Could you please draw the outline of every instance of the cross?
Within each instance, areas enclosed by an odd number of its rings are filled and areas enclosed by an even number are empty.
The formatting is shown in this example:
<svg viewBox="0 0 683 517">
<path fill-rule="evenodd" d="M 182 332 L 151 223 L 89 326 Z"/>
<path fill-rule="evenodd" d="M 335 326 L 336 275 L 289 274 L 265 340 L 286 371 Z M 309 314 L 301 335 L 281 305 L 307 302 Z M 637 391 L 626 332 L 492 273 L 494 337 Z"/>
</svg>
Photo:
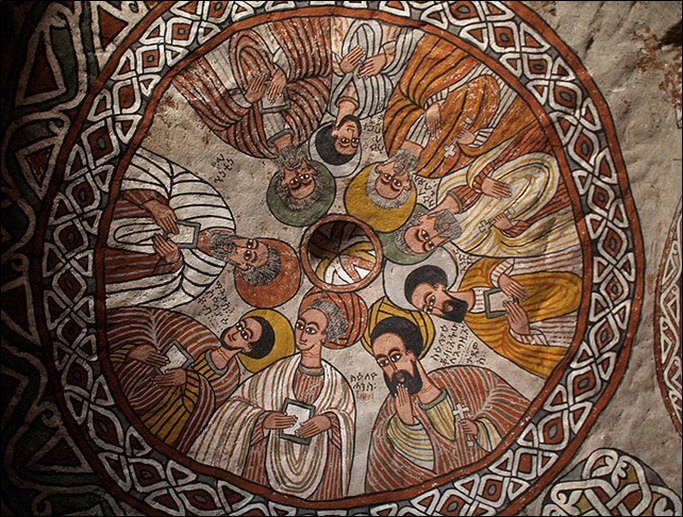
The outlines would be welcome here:
<svg viewBox="0 0 683 517">
<path fill-rule="evenodd" d="M 444 146 L 443 151 L 444 149 L 444 157 L 449 158 L 447 157 L 455 156 L 457 147 L 456 146 L 456 142 L 457 141 L 453 140 L 450 145 Z"/>
<path fill-rule="evenodd" d="M 457 421 L 461 423 L 465 420 L 466 413 L 470 413 L 470 408 L 466 405 L 464 405 L 458 402 L 455 406 L 455 410 L 452 410 L 452 414 L 456 417 Z M 466 445 L 471 448 L 474 444 L 468 437 L 466 440 Z"/>
</svg>

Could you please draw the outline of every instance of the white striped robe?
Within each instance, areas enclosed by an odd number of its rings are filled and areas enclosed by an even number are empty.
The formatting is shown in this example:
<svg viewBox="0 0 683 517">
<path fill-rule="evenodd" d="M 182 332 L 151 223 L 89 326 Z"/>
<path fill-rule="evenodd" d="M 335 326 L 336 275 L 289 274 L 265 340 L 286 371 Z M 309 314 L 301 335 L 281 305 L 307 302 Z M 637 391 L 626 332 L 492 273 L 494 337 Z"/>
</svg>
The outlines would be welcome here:
<svg viewBox="0 0 683 517">
<path fill-rule="evenodd" d="M 107 242 L 108 247 L 105 268 L 106 274 L 107 308 L 136 305 L 164 308 L 172 308 L 189 302 L 201 295 L 223 271 L 226 263 L 195 248 L 182 248 L 182 263 L 179 268 L 172 268 L 144 277 L 135 274 L 136 259 L 142 264 L 156 254 L 152 242 L 153 235 L 163 233 L 146 209 L 130 203 L 129 218 L 124 210 L 115 211 Z M 140 148 L 134 157 L 124 176 L 121 187 L 122 194 L 140 192 L 151 193 L 174 210 L 178 220 L 198 224 L 201 231 L 211 228 L 224 228 L 234 233 L 235 227 L 233 215 L 220 194 L 208 183 L 182 167 L 148 150 Z"/>
</svg>

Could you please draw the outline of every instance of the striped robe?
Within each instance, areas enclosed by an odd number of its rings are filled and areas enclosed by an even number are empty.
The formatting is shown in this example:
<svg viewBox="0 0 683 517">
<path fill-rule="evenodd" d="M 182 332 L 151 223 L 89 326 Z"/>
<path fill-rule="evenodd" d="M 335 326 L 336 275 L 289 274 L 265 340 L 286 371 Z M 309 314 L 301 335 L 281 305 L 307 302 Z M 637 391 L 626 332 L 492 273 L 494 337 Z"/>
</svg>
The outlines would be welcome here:
<svg viewBox="0 0 683 517">
<path fill-rule="evenodd" d="M 561 177 L 558 163 L 552 155 L 545 153 L 531 153 L 519 156 L 494 168 L 490 166 L 508 146 L 504 144 L 474 161 L 464 177 L 457 174 L 452 174 L 442 179 L 437 190 L 437 200 L 440 204 L 447 196 L 455 200 L 460 209 L 456 216 L 463 233 L 451 240 L 460 250 L 469 254 L 494 257 L 517 257 L 546 255 L 575 247 L 578 243 L 578 233 L 566 186 Z M 499 199 L 480 193 L 481 170 L 493 179 L 509 185 L 511 191 L 511 197 Z M 507 214 L 513 226 L 505 231 L 493 227 L 493 218 L 502 213 Z"/>
<path fill-rule="evenodd" d="M 182 452 L 186 452 L 208 421 L 217 406 L 223 403 L 238 385 L 240 373 L 237 361 L 233 360 L 222 371 L 215 368 L 208 354 L 211 350 L 220 347 L 219 339 L 205 327 L 186 315 L 166 310 L 149 308 L 123 308 L 107 312 L 107 335 L 109 355 L 121 389 L 131 407 L 150 432 L 164 442 Z M 166 388 L 154 386 L 150 380 L 158 373 L 155 368 L 128 358 L 128 353 L 137 345 L 151 345 L 161 351 L 174 341 L 178 341 L 196 361 L 186 369 L 187 379 L 185 386 Z"/>
<path fill-rule="evenodd" d="M 482 259 L 470 266 L 461 283 L 459 291 L 474 289 L 480 299 L 482 290 L 495 286 L 502 271 L 525 287 L 528 298 L 519 302 L 528 314 L 531 332 L 527 337 L 511 332 L 506 315 L 488 318 L 481 303 L 477 303 L 466 315 L 464 321 L 473 332 L 490 348 L 525 370 L 546 379 L 566 354 L 572 342 L 577 322 L 576 312 L 580 304 L 582 291 L 582 278 L 571 271 L 558 271 L 564 256 L 548 258 L 541 270 L 534 268 L 525 268 L 522 260 L 517 261 L 490 259 Z M 550 266 L 554 271 L 547 271 Z"/>
<path fill-rule="evenodd" d="M 498 158 L 498 164 L 519 155 L 535 151 L 550 152 L 550 145 L 542 128 L 527 105 L 508 85 L 472 56 L 439 37 L 427 34 L 419 42 L 388 104 L 384 119 L 384 137 L 388 155 L 392 157 L 407 139 L 423 147 L 416 171 L 418 175 L 437 179 L 468 166 L 477 157 L 489 151 L 501 143 L 512 139 L 507 153 Z M 425 109 L 434 102 L 441 102 L 442 133 L 434 140 L 429 140 L 424 123 Z M 465 127 L 478 137 L 470 144 L 460 144 L 455 141 L 457 134 Z"/>
<path fill-rule="evenodd" d="M 322 361 L 322 376 L 303 375 L 299 368 L 301 355 L 297 354 L 279 361 L 244 382 L 215 414 L 202 434 L 189 451 L 189 456 L 200 462 L 225 469 L 248 480 L 267 486 L 280 493 L 312 500 L 327 500 L 345 497 L 348 493 L 355 435 L 355 404 L 352 391 L 342 374 L 327 362 Z M 287 398 L 315 405 L 315 415 L 326 414 L 334 421 L 332 429 L 312 437 L 310 444 L 305 445 L 281 438 L 278 432 L 264 430 L 262 424 L 267 411 L 281 411 Z"/>
<path fill-rule="evenodd" d="M 356 70 L 345 75 L 339 70 L 335 70 L 328 111 L 337 117 L 339 101 L 344 98 L 347 89 L 351 83 L 356 90 L 353 99 L 358 105 L 354 113 L 360 120 L 384 111 L 391 95 L 406 65 L 422 35 L 421 31 L 404 27 L 400 28 L 381 24 L 374 20 L 353 20 L 342 18 L 333 21 L 333 49 L 338 51 L 339 61 L 354 48 L 359 47 L 364 49 L 366 58 L 383 53 L 383 46 L 391 46 L 393 58 L 379 73 L 371 77 L 359 77 Z M 336 50 L 334 43 L 336 32 L 344 32 L 345 37 Z"/>
<path fill-rule="evenodd" d="M 173 264 L 165 264 L 156 253 L 152 244 L 153 235 L 163 233 L 150 214 L 142 205 L 148 201 L 154 199 L 171 207 L 179 220 L 198 224 L 200 232 L 212 228 L 221 228 L 233 233 L 235 228 L 234 219 L 224 200 L 212 186 L 185 169 L 148 150 L 140 148 L 134 156 L 122 182 L 120 195 L 116 202 L 104 254 L 105 279 L 108 308 L 137 305 L 171 308 L 191 301 L 203 293 L 211 285 L 224 269 L 226 263 L 194 247 L 181 248 L 181 259 Z"/>
<path fill-rule="evenodd" d="M 380 410 L 372 431 L 366 478 L 366 492 L 373 492 L 401 489 L 417 485 L 475 462 L 483 458 L 496 443 L 509 432 L 522 415 L 529 402 L 498 375 L 488 369 L 466 366 L 455 366 L 439 369 L 428 373 L 430 380 L 445 391 L 453 407 L 457 409 L 460 404 L 470 409 L 467 418 L 474 420 L 481 433 L 485 430 L 489 439 L 496 435 L 494 442 L 469 437 L 463 433 L 461 424 L 444 412 L 439 413 L 439 421 L 413 398 L 414 416 L 421 426 L 422 436 L 405 435 L 409 442 L 402 448 L 411 451 L 402 453 L 392 445 L 392 440 L 396 440 L 394 401 L 392 396 L 387 397 Z M 424 457 L 420 458 L 420 451 L 425 451 Z M 450 424 L 450 433 L 444 430 Z"/>
<path fill-rule="evenodd" d="M 274 158 L 273 140 L 285 133 L 291 133 L 293 145 L 299 145 L 306 141 L 318 126 L 325 112 L 329 98 L 331 82 L 330 21 L 323 18 L 300 18 L 279 22 L 270 22 L 258 29 L 239 31 L 228 42 L 211 53 L 196 60 L 178 74 L 173 83 L 214 133 L 237 150 L 258 158 Z M 248 75 L 250 71 L 273 74 L 277 64 L 287 75 L 286 92 L 290 106 L 275 113 L 264 113 L 257 103 L 251 104 L 243 97 L 248 85 Z"/>
</svg>

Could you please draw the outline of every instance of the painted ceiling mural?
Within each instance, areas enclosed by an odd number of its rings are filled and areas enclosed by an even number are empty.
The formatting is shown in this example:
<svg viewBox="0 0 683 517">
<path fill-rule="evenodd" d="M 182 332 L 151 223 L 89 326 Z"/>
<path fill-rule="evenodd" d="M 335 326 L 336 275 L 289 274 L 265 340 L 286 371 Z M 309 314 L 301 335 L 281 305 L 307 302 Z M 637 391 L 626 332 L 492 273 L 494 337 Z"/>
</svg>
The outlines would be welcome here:
<svg viewBox="0 0 683 517">
<path fill-rule="evenodd" d="M 640 205 L 637 185 L 611 109 L 584 63 L 543 18 L 554 16 L 553 2 L 376 2 L 372 1 L 124 2 L 13 2 L 5 6 L 2 142 L 2 365 L 3 514 L 342 515 L 610 515 L 681 515 L 681 237 L 680 150 L 672 165 L 644 182 L 664 189 L 658 207 Z M 681 139 L 680 21 L 677 38 L 642 31 L 642 73 L 659 82 L 660 104 L 676 115 L 667 131 Z M 630 404 L 618 395 L 633 388 L 638 369 L 649 378 L 644 398 Z M 669 27 L 681 18 L 678 2 L 666 2 Z M 628 427 L 646 425 L 650 409 L 659 415 L 656 426 L 630 434 Z M 649 447 L 640 433 L 653 432 Z"/>
</svg>

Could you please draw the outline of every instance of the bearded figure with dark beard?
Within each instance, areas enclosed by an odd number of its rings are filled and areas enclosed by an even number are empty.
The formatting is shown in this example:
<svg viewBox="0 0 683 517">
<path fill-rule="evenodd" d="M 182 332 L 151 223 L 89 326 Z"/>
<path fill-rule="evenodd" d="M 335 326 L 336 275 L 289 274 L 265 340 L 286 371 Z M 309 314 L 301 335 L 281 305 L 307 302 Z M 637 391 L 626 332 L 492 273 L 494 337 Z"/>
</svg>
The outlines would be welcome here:
<svg viewBox="0 0 683 517">
<path fill-rule="evenodd" d="M 529 402 L 502 378 L 488 369 L 470 366 L 454 366 L 426 372 L 420 359 L 432 343 L 424 341 L 424 334 L 414 322 L 400 316 L 389 316 L 379 321 L 370 333 L 371 351 L 383 373 L 390 394 L 381 407 L 372 432 L 365 489 L 370 492 L 402 489 L 419 484 L 477 461 L 491 452 L 521 417 Z"/>
<path fill-rule="evenodd" d="M 469 268 L 458 288 L 454 289 L 449 286 L 446 271 L 435 265 L 422 265 L 411 271 L 403 282 L 405 299 L 418 310 L 451 322 L 464 323 L 491 349 L 526 371 L 541 378 L 547 378 L 565 356 L 573 341 L 582 289 L 580 276 L 571 271 L 559 271 L 564 266 L 571 266 L 575 260 L 570 254 L 560 253 L 546 258 L 555 271 L 549 271 L 545 261 L 529 259 L 504 260 L 487 258 L 480 259 Z M 491 301 L 497 297 L 501 305 Z"/>
</svg>

